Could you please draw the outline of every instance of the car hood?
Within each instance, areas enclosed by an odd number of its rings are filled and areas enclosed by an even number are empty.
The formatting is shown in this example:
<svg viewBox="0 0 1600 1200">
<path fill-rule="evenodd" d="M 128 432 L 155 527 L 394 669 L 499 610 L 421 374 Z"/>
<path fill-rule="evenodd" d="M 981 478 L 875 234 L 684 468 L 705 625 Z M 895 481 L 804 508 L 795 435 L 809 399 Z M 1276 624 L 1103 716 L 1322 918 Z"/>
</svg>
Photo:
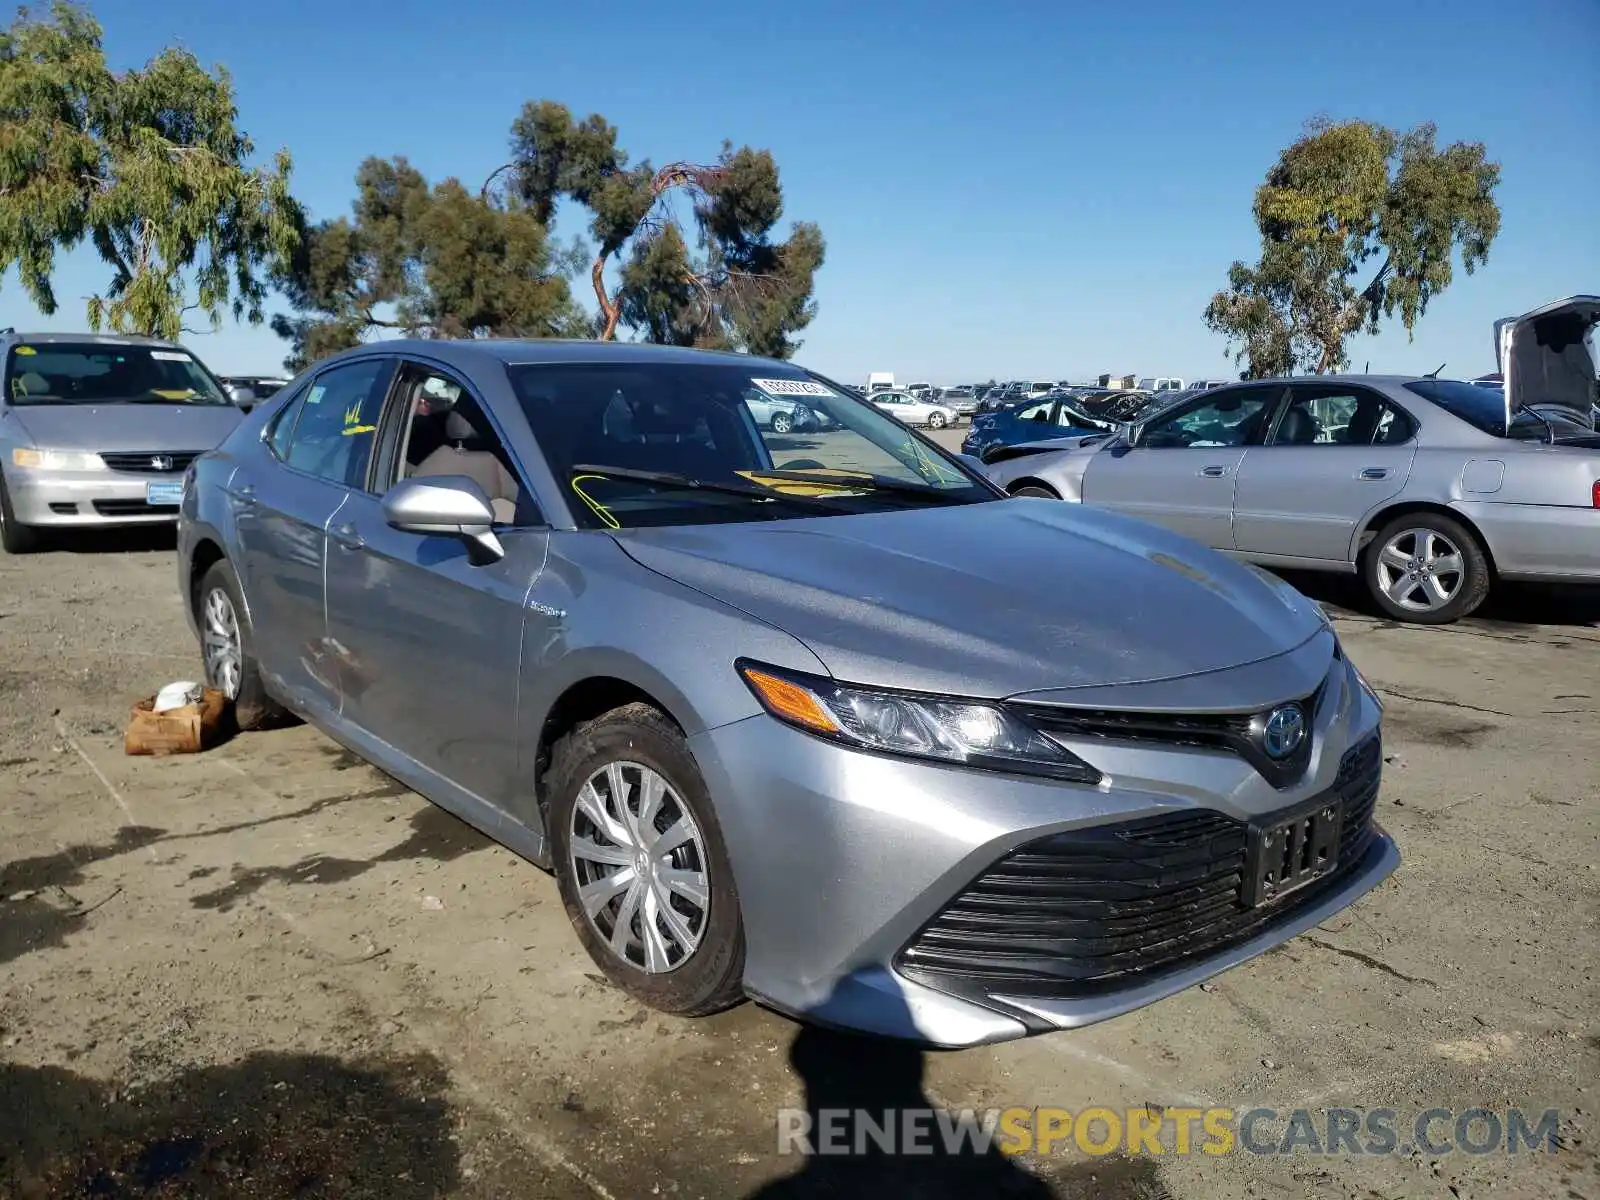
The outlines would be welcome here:
<svg viewBox="0 0 1600 1200">
<path fill-rule="evenodd" d="M 865 515 L 623 531 L 612 536 L 639 564 L 729 604 L 798 638 L 842 681 L 947 694 L 997 698 L 1027 691 L 1152 681 L 1239 666 L 1288 652 L 1324 628 L 1321 611 L 1293 589 L 1172 533 L 1102 510 L 1044 500 L 1020 499 Z"/>
<path fill-rule="evenodd" d="M 245 415 L 235 406 L 140 403 L 93 405 L 73 404 L 16 406 L 9 410 L 14 421 L 20 425 L 35 446 L 44 448 L 97 451 L 204 451 L 215 447 L 237 427 Z"/>
<path fill-rule="evenodd" d="M 1594 429 L 1593 407 L 1600 399 L 1592 335 L 1600 321 L 1600 295 L 1578 295 L 1555 301 L 1514 318 L 1495 321 L 1497 367 L 1503 376 L 1507 429 L 1515 413 L 1525 406 L 1560 406 L 1585 428 Z"/>
</svg>

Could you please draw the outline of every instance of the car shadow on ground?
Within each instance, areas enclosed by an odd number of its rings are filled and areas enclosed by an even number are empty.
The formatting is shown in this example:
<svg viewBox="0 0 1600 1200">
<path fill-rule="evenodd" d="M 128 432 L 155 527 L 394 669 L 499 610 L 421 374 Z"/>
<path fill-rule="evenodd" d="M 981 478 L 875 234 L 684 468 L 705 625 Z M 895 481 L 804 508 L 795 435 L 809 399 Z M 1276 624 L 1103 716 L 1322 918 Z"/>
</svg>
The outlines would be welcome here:
<svg viewBox="0 0 1600 1200">
<path fill-rule="evenodd" d="M 1482 606 L 1464 622 L 1468 625 L 1522 627 L 1532 624 L 1576 627 L 1600 627 L 1600 587 L 1563 586 L 1504 581 L 1493 588 Z M 1357 576 L 1323 572 L 1276 570 L 1277 574 L 1314 601 L 1385 622 L 1393 619 L 1381 612 Z"/>
<path fill-rule="evenodd" d="M 990 1142 L 944 1134 L 936 1118 L 923 1120 L 914 1148 L 904 1139 L 907 1115 L 928 1114 L 939 1106 L 925 1087 L 927 1054 L 914 1042 L 850 1033 L 808 1024 L 800 1026 L 791 1042 L 787 1061 L 804 1088 L 804 1119 L 779 1114 L 779 1146 L 785 1146 L 785 1131 L 806 1130 L 806 1140 L 787 1143 L 802 1161 L 796 1171 L 764 1183 L 744 1200 L 883 1200 L 911 1195 L 923 1200 L 970 1200 L 977 1197 L 1017 1197 L 1026 1200 L 1156 1200 L 1168 1196 L 1155 1162 L 1147 1158 L 1066 1156 L 1038 1164 L 1037 1174 Z M 901 1012 L 890 1024 L 916 1027 L 904 1003 L 884 995 L 882 1005 L 900 1004 Z"/>
<path fill-rule="evenodd" d="M 144 1085 L 108 1085 L 61 1067 L 0 1063 L 0 1113 L 5 1114 L 6 1137 L 0 1140 L 0 1194 L 54 1200 L 92 1196 L 221 1198 L 247 1195 L 265 1200 L 313 1196 L 414 1200 L 449 1194 L 463 1181 L 453 1113 L 441 1100 L 449 1082 L 443 1066 L 427 1054 L 392 1060 L 347 1062 L 329 1056 L 262 1052 L 231 1064 L 190 1069 Z"/>
</svg>

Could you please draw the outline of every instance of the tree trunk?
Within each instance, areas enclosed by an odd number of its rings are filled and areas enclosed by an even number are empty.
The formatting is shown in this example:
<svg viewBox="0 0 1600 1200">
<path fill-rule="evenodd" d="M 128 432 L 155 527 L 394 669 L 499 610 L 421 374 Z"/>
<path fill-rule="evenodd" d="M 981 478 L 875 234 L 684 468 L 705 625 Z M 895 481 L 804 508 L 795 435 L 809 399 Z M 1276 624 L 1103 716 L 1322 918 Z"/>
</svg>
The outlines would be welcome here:
<svg viewBox="0 0 1600 1200">
<path fill-rule="evenodd" d="M 591 279 L 599 307 L 605 322 L 596 340 L 614 340 L 615 331 L 620 319 L 620 304 L 608 295 L 603 278 L 606 256 L 602 254 L 596 257 L 591 270 Z"/>
</svg>

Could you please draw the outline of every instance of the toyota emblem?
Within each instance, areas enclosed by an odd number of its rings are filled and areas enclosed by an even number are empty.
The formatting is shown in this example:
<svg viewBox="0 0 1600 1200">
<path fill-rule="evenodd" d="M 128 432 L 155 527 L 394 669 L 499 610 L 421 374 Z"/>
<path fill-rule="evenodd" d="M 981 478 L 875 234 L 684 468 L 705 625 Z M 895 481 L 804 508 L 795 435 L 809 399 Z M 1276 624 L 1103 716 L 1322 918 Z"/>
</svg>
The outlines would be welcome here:
<svg viewBox="0 0 1600 1200">
<path fill-rule="evenodd" d="M 1261 739 L 1262 749 L 1269 758 L 1275 761 L 1287 759 L 1299 749 L 1305 740 L 1307 731 L 1304 712 L 1299 705 L 1285 705 L 1270 711 L 1262 726 Z"/>
<path fill-rule="evenodd" d="M 174 460 L 171 456 L 165 455 L 154 455 L 150 461 L 150 465 L 154 470 L 163 472 L 172 470 L 174 466 Z"/>
</svg>

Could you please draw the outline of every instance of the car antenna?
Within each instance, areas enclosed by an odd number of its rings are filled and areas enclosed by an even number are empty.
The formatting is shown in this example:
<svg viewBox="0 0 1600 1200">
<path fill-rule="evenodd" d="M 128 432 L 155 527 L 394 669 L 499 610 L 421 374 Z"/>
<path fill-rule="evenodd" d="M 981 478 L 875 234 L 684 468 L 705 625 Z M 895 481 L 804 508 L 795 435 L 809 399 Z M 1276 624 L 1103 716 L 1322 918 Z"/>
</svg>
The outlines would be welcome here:
<svg viewBox="0 0 1600 1200">
<path fill-rule="evenodd" d="M 1424 376 L 1425 379 L 1436 380 L 1446 364 L 1442 362 L 1434 371 Z"/>
</svg>

